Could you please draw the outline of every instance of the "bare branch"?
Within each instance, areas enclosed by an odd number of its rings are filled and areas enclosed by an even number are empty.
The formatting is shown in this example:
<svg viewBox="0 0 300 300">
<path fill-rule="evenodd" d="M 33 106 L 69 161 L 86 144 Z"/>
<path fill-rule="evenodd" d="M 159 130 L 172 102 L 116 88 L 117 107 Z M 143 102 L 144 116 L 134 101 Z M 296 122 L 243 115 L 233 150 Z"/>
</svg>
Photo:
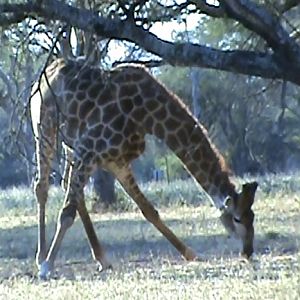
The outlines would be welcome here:
<svg viewBox="0 0 300 300">
<path fill-rule="evenodd" d="M 0 77 L 3 82 L 5 85 L 7 90 L 5 96 L 12 98 L 16 98 L 16 94 L 17 94 L 15 85 L 14 84 L 7 74 L 4 71 L 0 66 Z M 4 104 L 0 104 L 1 107 Z"/>
<path fill-rule="evenodd" d="M 300 46 L 290 37 L 288 33 L 281 24 L 279 18 L 273 15 L 262 6 L 260 6 L 251 1 L 239 0 L 225 0 L 221 2 L 228 16 L 240 22 L 247 28 L 261 36 L 273 50 L 283 58 L 297 60 L 297 63 L 300 63 Z"/>
<path fill-rule="evenodd" d="M 285 2 L 278 7 L 277 8 L 280 13 L 285 13 L 295 7 L 300 5 L 300 4 L 299 0 L 286 0 Z"/>
<path fill-rule="evenodd" d="M 77 28 L 95 33 L 101 37 L 129 41 L 160 57 L 165 61 L 173 65 L 204 67 L 270 78 L 281 78 L 300 85 L 299 71 L 300 67 L 300 47 L 288 34 L 281 25 L 278 18 L 270 14 L 264 7 L 256 5 L 253 1 L 237 0 L 225 0 L 220 3 L 222 8 L 215 8 L 225 11 L 228 17 L 238 21 L 248 28 L 262 37 L 274 51 L 270 52 L 267 48 L 266 52 L 244 51 L 240 50 L 224 51 L 201 45 L 189 43 L 174 43 L 165 41 L 131 21 L 122 20 L 117 17 L 111 18 L 102 17 L 98 13 L 85 9 L 80 9 L 57 0 L 43 0 L 41 5 L 30 1 L 24 4 L 16 5 L 0 5 L 0 11 L 10 12 L 22 10 L 24 16 L 37 16 L 52 20 L 59 20 Z M 193 1 L 201 5 L 202 1 Z"/>
<path fill-rule="evenodd" d="M 222 6 L 217 6 L 209 4 L 204 0 L 189 0 L 191 1 L 187 1 L 191 4 L 193 4 L 199 9 L 201 13 L 203 13 L 212 17 L 218 18 L 225 17 L 226 15 L 226 13 Z"/>
<path fill-rule="evenodd" d="M 10 25 L 19 23 L 19 22 L 23 21 L 24 17 L 25 16 L 21 13 L 16 13 L 9 16 L 4 15 L 0 15 L 0 25 L 5 28 L 6 27 L 10 26 Z"/>
<path fill-rule="evenodd" d="M 151 68 L 160 67 L 167 64 L 164 61 L 160 60 L 149 60 L 145 61 L 137 60 L 127 60 L 125 61 L 115 61 L 112 66 L 114 67 L 118 67 L 117 66 L 125 63 L 126 64 L 139 64 L 143 65 L 148 68 Z"/>
</svg>

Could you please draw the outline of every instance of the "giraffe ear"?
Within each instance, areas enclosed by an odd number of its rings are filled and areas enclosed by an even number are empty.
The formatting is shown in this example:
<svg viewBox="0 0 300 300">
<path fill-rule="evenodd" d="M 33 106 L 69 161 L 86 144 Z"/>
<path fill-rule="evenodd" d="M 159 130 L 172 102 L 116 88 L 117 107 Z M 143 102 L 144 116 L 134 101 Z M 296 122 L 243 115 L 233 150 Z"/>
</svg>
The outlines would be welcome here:
<svg viewBox="0 0 300 300">
<path fill-rule="evenodd" d="M 255 181 L 253 182 L 247 183 L 242 186 L 242 191 L 241 195 L 243 200 L 242 199 L 241 205 L 243 208 L 244 209 L 250 209 L 253 204 L 254 200 L 255 193 L 257 189 L 258 185 L 259 184 Z"/>
<path fill-rule="evenodd" d="M 258 183 L 255 181 L 252 182 L 243 184 L 242 189 L 242 193 L 245 194 L 249 194 L 251 195 L 255 194 L 256 190 L 258 186 Z"/>
</svg>

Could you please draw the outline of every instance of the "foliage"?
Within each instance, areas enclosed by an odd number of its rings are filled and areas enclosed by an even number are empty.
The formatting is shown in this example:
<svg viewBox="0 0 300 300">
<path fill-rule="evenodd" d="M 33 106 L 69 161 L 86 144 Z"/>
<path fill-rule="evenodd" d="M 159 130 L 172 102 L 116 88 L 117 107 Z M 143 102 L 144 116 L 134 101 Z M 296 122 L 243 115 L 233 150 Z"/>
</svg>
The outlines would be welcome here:
<svg viewBox="0 0 300 300">
<path fill-rule="evenodd" d="M 6 12 L 0 12 L 0 32 L 1 46 L 0 52 L 2 69 L 12 78 L 18 93 L 7 101 L 12 103 L 6 113 L 0 116 L 1 129 L 0 166 L 5 170 L 9 164 L 13 166 L 7 174 L 0 175 L 0 185 L 16 184 L 28 182 L 28 174 L 32 172 L 32 141 L 30 129 L 24 120 L 24 109 L 28 100 L 28 87 L 38 76 L 39 71 L 46 61 L 51 58 L 49 51 L 53 50 L 52 56 L 62 55 L 68 57 L 75 57 L 82 55 L 105 68 L 111 65 L 116 55 L 122 60 L 146 60 L 161 57 L 160 63 L 208 67 L 250 74 L 244 76 L 200 69 L 200 92 L 201 120 L 209 130 L 209 134 L 225 156 L 233 170 L 239 175 L 250 172 L 276 172 L 298 167 L 300 163 L 299 152 L 299 92 L 294 85 L 288 84 L 285 96 L 281 97 L 283 82 L 258 79 L 250 75 L 262 75 L 256 70 L 263 66 L 265 57 L 270 60 L 263 77 L 282 78 L 295 82 L 298 74 L 291 79 L 285 75 L 292 71 L 297 73 L 297 44 L 299 35 L 297 31 L 299 6 L 293 1 L 275 1 L 272 5 L 267 1 L 251 1 L 239 6 L 248 8 L 247 16 L 253 16 L 255 7 L 263 16 L 260 23 L 255 21 L 256 17 L 249 19 L 238 10 L 237 16 L 232 14 L 230 1 L 225 1 L 222 5 L 214 7 L 216 16 L 205 1 L 158 2 L 154 1 L 91 1 L 70 1 L 75 11 L 85 13 L 97 11 L 99 18 L 97 25 L 93 26 L 94 18 L 88 25 L 88 29 L 83 26 L 88 19 L 78 22 L 80 18 L 70 18 L 69 11 L 64 2 L 56 3 L 56 14 L 51 14 L 54 1 L 36 2 L 36 6 L 43 5 L 38 12 L 27 13 L 27 1 L 14 2 L 15 6 L 3 6 Z M 134 163 L 134 169 L 138 180 L 144 181 L 151 180 L 155 169 L 166 168 L 165 157 L 171 166 L 168 170 L 171 179 L 185 177 L 186 173 L 173 155 L 159 142 L 148 139 L 148 149 L 141 159 Z M 178 68 L 164 67 L 154 72 L 167 86 L 184 100 L 193 112 L 191 70 L 187 68 Z M 171 41 L 167 43 L 163 42 L 165 29 L 171 26 L 168 21 L 177 24 Z M 263 32 L 260 27 L 267 28 L 268 16 L 278 27 L 272 27 L 272 40 L 270 36 L 271 32 Z M 289 36 L 282 51 L 276 30 L 281 30 L 281 38 Z M 13 126 L 4 126 L 10 122 L 12 113 L 16 116 Z M 7 149 L 21 149 L 23 153 L 8 153 Z M 121 37 L 118 31 L 117 21 L 121 19 Z M 23 3 L 22 11 L 17 14 L 18 3 Z M 15 133 L 18 128 L 23 135 L 22 139 Z M 293 69 L 286 60 L 287 56 L 293 63 Z M 0 79 L 0 97 L 4 86 Z M 150 32 L 154 34 L 150 43 L 148 39 Z M 62 22 L 59 12 L 65 11 Z M 274 67 L 279 73 L 271 76 Z M 249 71 L 249 65 L 244 62 L 251 63 L 253 69 Z M 32 72 L 24 72 L 30 65 Z M 13 142 L 8 146 L 6 137 Z M 21 17 L 14 22 L 14 15 Z M 195 27 L 189 27 L 188 23 L 194 23 Z M 111 32 L 107 32 L 107 28 L 115 28 Z M 265 6 L 256 7 L 255 2 Z M 155 26 L 162 29 L 155 32 Z M 29 78 L 28 73 L 32 74 L 34 78 Z M 29 145 L 23 148 L 19 144 Z M 6 23 L 11 17 L 13 21 Z M 228 62 L 227 67 L 221 66 Z"/>
<path fill-rule="evenodd" d="M 238 174 L 261 172 L 275 172 L 296 169 L 300 164 L 299 151 L 299 134 L 297 130 L 300 124 L 299 111 L 299 91 L 292 86 L 288 84 L 285 96 L 282 96 L 283 83 L 266 81 L 258 78 L 237 76 L 233 74 L 201 70 L 199 83 L 200 89 L 200 120 L 207 128 L 214 142 L 225 156 L 232 169 Z M 159 77 L 169 88 L 183 98 L 193 112 L 193 108 L 191 90 L 190 69 L 184 68 L 179 69 L 170 67 L 163 67 Z"/>
<path fill-rule="evenodd" d="M 196 207 L 205 203 L 209 203 L 209 199 L 207 195 L 193 178 L 172 180 L 169 183 L 165 180 L 156 182 L 152 181 L 145 183 L 140 183 L 141 190 L 154 206 L 161 208 L 174 207 Z M 6 188 L 0 192 L 0 216 L 11 215 L 33 215 L 36 211 L 36 203 L 32 189 L 26 186 Z M 276 175 L 272 174 L 256 177 L 255 180 L 259 182 L 259 198 L 290 197 L 300 192 L 300 173 L 290 173 L 288 174 L 280 174 Z M 116 190 L 117 200 L 115 204 L 108 209 L 112 211 L 135 211 L 137 208 L 133 201 L 123 189 L 117 181 L 115 185 Z M 52 219 L 55 219 L 57 214 L 63 203 L 64 193 L 61 187 L 51 186 L 49 191 L 48 210 L 54 214 Z M 88 208 L 91 210 L 95 196 L 92 185 L 88 184 L 85 189 L 85 197 Z M 242 178 L 238 177 L 233 179 L 239 187 L 245 181 L 251 181 L 253 178 L 246 177 Z"/>
<path fill-rule="evenodd" d="M 299 84 L 299 1 L 225 1 L 213 9 L 204 1 L 138 1 L 73 1 L 69 2 L 52 0 L 47 1 L 12 1 L 1 2 L 0 24 L 6 27 L 1 33 L 1 66 L 10 74 L 10 53 L 16 58 L 13 72 L 19 96 L 24 90 L 24 66 L 30 52 L 34 58 L 34 66 L 39 68 L 38 56 L 48 57 L 49 48 L 43 42 L 33 46 L 27 44 L 38 42 L 46 35 L 52 43 L 65 22 L 79 30 L 93 30 L 98 36 L 130 41 L 172 64 L 215 68 L 249 75 L 245 77 L 203 71 L 201 79 L 201 120 L 209 128 L 210 134 L 239 174 L 249 170 L 253 161 L 262 169 L 276 171 L 299 161 L 299 91 L 288 83 L 285 96 L 279 96 L 283 90 L 281 82 L 268 82 L 248 76 L 253 74 L 273 78 L 279 78 Z M 217 221 L 217 211 L 203 202 L 205 196 L 191 180 L 185 181 L 150 183 L 141 187 L 155 205 L 163 208 L 162 216 L 186 242 L 203 255 L 205 262 L 182 263 L 164 239 L 136 213 L 131 201 L 117 185 L 117 191 L 121 204 L 116 214 L 93 215 L 97 231 L 101 231 L 101 238 L 111 253 L 116 266 L 114 271 L 99 275 L 94 269 L 94 263 L 87 259 L 90 254 L 79 220 L 72 227 L 58 256 L 58 262 L 62 264 L 66 259 L 71 259 L 55 280 L 41 283 L 36 278 L 33 269 L 36 240 L 36 206 L 32 193 L 27 189 L 8 189 L 0 193 L 0 296 L 6 299 L 39 299 L 45 297 L 50 299 L 81 298 L 87 299 L 108 298 L 155 299 L 161 297 L 168 299 L 263 299 L 298 299 L 300 294 L 299 261 L 299 174 L 259 177 L 260 189 L 254 208 L 256 215 L 256 257 L 249 263 L 236 257 L 239 247 L 235 242 L 227 240 L 224 230 Z M 161 36 L 150 33 L 153 23 L 177 19 L 181 23 L 192 13 L 211 15 L 202 19 L 198 31 L 178 36 L 178 41 L 165 42 Z M 163 165 L 161 157 L 170 156 L 169 152 L 155 141 L 150 149 L 151 156 L 144 155 L 135 168 L 139 178 L 151 178 L 149 170 Z M 171 69 L 163 81 L 188 102 L 190 96 L 189 70 L 181 69 L 178 74 Z M 54 187 L 50 192 L 47 220 L 49 241 L 55 229 L 56 216 L 63 198 L 62 191 Z M 2 116 L 1 138 L 7 135 L 6 116 Z M 7 144 L 1 139 L 0 159 L 5 159 Z M 18 167 L 6 164 L 4 172 Z M 130 211 L 121 214 L 122 208 Z M 82 11 L 82 6 L 92 11 Z M 21 110 L 13 109 L 19 116 Z M 173 170 L 179 166 L 174 162 Z M 26 102 L 20 102 L 23 109 Z M 139 163 L 144 167 L 142 172 Z"/>
<path fill-rule="evenodd" d="M 156 165 L 159 169 L 163 170 L 166 175 L 165 176 L 168 180 L 183 179 L 187 177 L 187 174 L 182 164 L 175 154 L 170 152 L 166 152 L 168 153 L 163 157 L 156 159 Z"/>
<path fill-rule="evenodd" d="M 97 1 L 72 1 L 71 5 L 63 1 L 52 0 L 54 1 L 36 1 L 34 5 L 29 1 L 25 1 L 21 4 L 1 4 L 0 26 L 6 28 L 14 24 L 30 25 L 31 20 L 49 26 L 50 37 L 57 35 L 57 29 L 64 24 L 68 28 L 72 27 L 87 32 L 93 32 L 101 39 L 115 39 L 130 42 L 152 54 L 156 55 L 171 64 L 177 65 L 194 66 L 225 70 L 237 73 L 260 76 L 268 78 L 281 78 L 300 85 L 298 80 L 300 48 L 298 42 L 299 35 L 297 30 L 299 7 L 298 1 L 293 0 L 277 1 L 272 5 L 267 2 L 258 5 L 261 1 L 254 0 L 246 2 L 239 0 L 233 2 L 228 0 L 214 2 L 185 0 L 180 2 L 174 1 L 159 2 L 155 1 L 123 1 L 118 0 L 101 2 Z M 179 43 L 172 41 L 165 41 L 160 33 L 153 34 L 151 30 L 152 26 L 164 22 L 175 20 L 185 26 L 189 17 L 203 18 L 203 15 L 219 24 L 221 19 L 223 24 L 233 24 L 236 29 L 229 36 L 243 42 L 236 43 L 229 51 L 223 47 L 224 39 L 220 41 L 217 48 L 208 47 L 198 39 L 197 43 L 193 44 L 188 40 Z M 248 44 L 248 40 L 239 32 L 245 32 L 255 38 L 260 47 L 254 47 L 254 51 L 250 51 L 242 45 Z M 218 33 L 223 33 L 218 25 Z M 227 31 L 223 36 L 227 38 Z M 238 47 L 239 51 L 235 51 Z"/>
<path fill-rule="evenodd" d="M 158 78 L 164 82 L 168 88 L 180 96 L 190 108 L 192 112 L 195 111 L 192 92 L 193 84 L 199 85 L 200 94 L 196 100 L 200 108 L 200 120 L 207 128 L 214 142 L 225 156 L 228 163 L 236 174 L 275 172 L 298 168 L 300 163 L 299 151 L 300 149 L 298 128 L 300 124 L 299 103 L 299 90 L 291 85 L 276 81 L 271 81 L 251 76 L 243 76 L 211 70 L 199 70 L 199 82 L 193 83 L 191 79 L 193 72 L 191 68 L 176 68 L 168 66 L 160 68 Z M 262 50 L 263 44 L 261 40 L 239 24 L 229 19 L 215 19 L 203 17 L 195 30 L 177 33 L 177 40 L 190 40 L 226 50 L 237 48 Z"/>
</svg>

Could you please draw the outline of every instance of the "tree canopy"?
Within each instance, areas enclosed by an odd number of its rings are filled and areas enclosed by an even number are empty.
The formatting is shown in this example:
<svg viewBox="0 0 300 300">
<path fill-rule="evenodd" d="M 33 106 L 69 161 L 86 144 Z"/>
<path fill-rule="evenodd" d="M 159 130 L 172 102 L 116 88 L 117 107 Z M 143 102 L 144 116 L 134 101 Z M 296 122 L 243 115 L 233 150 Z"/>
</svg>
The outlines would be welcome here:
<svg viewBox="0 0 300 300">
<path fill-rule="evenodd" d="M 0 5 L 0 26 L 4 28 L 14 24 L 28 22 L 33 19 L 44 23 L 55 22 L 60 25 L 64 24 L 93 33 L 102 38 L 121 40 L 131 42 L 147 51 L 160 57 L 163 61 L 176 66 L 192 66 L 216 69 L 251 75 L 260 76 L 265 78 L 282 79 L 300 85 L 300 50 L 299 37 L 300 33 L 298 29 L 300 5 L 298 0 L 276 0 L 272 1 L 230 0 L 215 1 L 195 0 L 175 1 L 177 0 L 163 1 L 141 0 L 130 1 L 124 0 L 108 0 L 104 1 L 90 0 L 85 1 L 29 0 L 27 1 L 7 1 Z M 183 41 L 177 42 L 170 42 L 151 32 L 151 26 L 157 22 L 168 21 L 174 19 L 185 19 L 189 14 L 201 15 L 233 22 L 249 31 L 249 34 L 257 36 L 261 42 L 259 47 L 239 47 L 228 49 L 220 47 L 214 47 L 196 42 Z"/>
<path fill-rule="evenodd" d="M 187 103 L 195 114 L 207 128 L 213 140 L 223 153 L 236 174 L 251 172 L 274 172 L 300 166 L 299 152 L 300 142 L 299 134 L 300 114 L 299 108 L 300 62 L 300 17 L 300 0 L 162 0 L 158 1 L 148 0 L 0 0 L 0 123 L 11 125 L 1 127 L 0 140 L 5 142 L 0 150 L 0 163 L 4 167 L 17 159 L 32 162 L 32 143 L 22 143 L 32 138 L 25 116 L 32 82 L 37 80 L 52 55 L 68 57 L 84 56 L 89 62 L 105 68 L 107 62 L 110 66 L 115 60 L 154 62 L 154 66 L 167 65 L 154 71 L 156 76 Z M 154 169 L 164 169 L 170 178 L 182 178 L 186 175 L 171 153 L 157 141 L 149 139 L 147 152 L 137 164 L 136 170 L 139 178 L 150 180 Z M 8 184 L 16 179 L 15 171 L 4 174 L 6 179 L 0 174 L 0 181 Z M 24 170 L 20 168 L 20 183 L 24 175 Z M 174 29 L 171 39 L 165 35 Z M 7 147 L 7 141 L 13 143 L 12 147 Z M 23 154 L 11 153 L 11 149 Z M 127 46 L 118 47 L 119 43 Z M 179 66 L 188 68 L 172 68 Z"/>
</svg>

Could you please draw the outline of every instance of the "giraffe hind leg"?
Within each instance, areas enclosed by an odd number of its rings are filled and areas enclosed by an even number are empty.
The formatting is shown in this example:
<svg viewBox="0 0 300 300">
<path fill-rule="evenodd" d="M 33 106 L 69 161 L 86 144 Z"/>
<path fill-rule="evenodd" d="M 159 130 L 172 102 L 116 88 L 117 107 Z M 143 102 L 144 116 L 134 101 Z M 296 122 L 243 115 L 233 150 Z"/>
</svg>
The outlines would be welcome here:
<svg viewBox="0 0 300 300">
<path fill-rule="evenodd" d="M 46 236 L 45 213 L 45 207 L 47 200 L 48 196 L 49 182 L 49 177 L 51 169 L 51 165 L 54 153 L 56 141 L 56 135 L 55 126 L 49 126 L 49 123 L 47 126 L 39 125 L 38 130 L 38 136 L 36 136 L 36 151 L 37 173 L 37 177 L 34 186 L 34 190 L 36 198 L 37 203 L 38 217 L 38 243 L 36 257 L 36 263 L 39 268 L 46 257 Z"/>
</svg>

